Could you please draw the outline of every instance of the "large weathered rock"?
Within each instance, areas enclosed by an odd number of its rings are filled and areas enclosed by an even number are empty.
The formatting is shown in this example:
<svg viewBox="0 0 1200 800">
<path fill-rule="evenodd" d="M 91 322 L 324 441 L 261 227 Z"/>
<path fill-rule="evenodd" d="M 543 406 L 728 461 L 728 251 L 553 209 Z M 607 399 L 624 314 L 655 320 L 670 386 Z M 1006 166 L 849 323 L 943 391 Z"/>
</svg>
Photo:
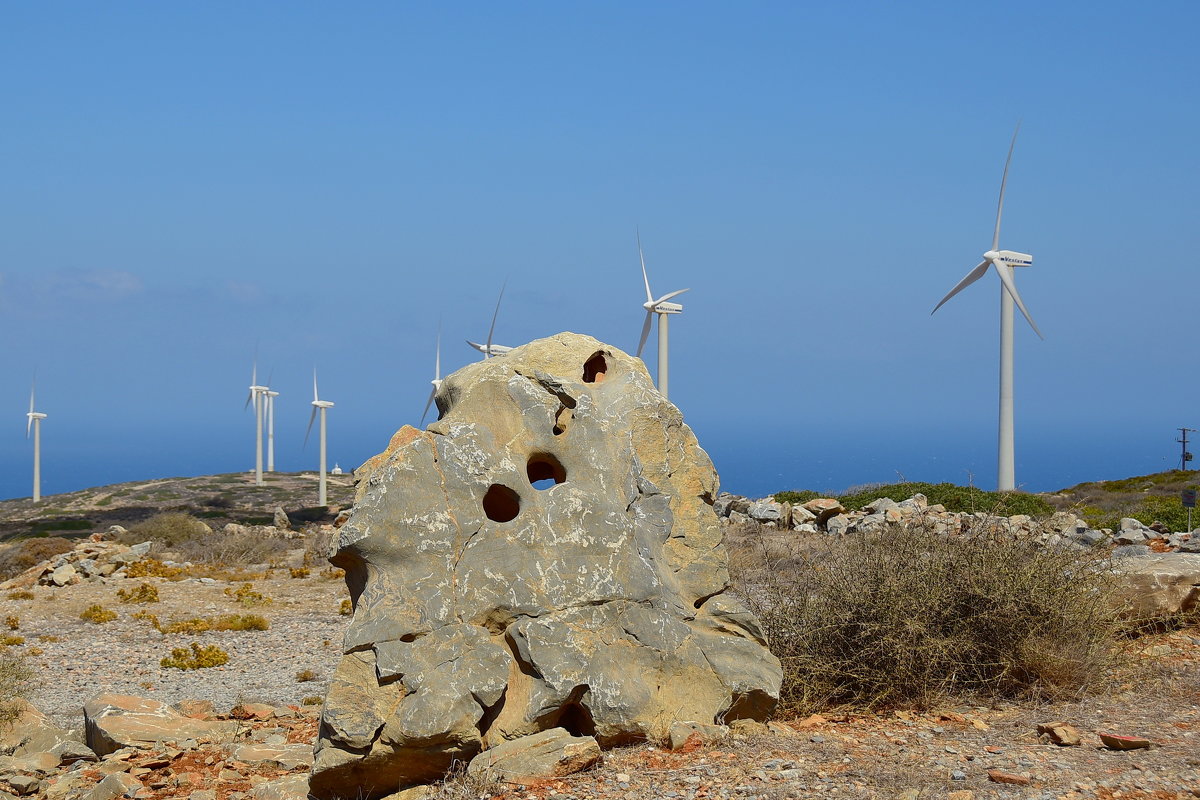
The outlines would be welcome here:
<svg viewBox="0 0 1200 800">
<path fill-rule="evenodd" d="M 1194 611 L 1200 598 L 1200 554 L 1169 554 L 1120 559 L 1114 562 L 1113 568 L 1119 580 L 1117 586 L 1120 597 L 1127 603 L 1125 614 L 1135 618 L 1149 618 L 1174 615 Z"/>
<path fill-rule="evenodd" d="M 360 468 L 355 509 L 341 530 L 334 563 L 346 570 L 355 613 L 324 708 L 311 786 L 317 796 L 371 796 L 440 777 L 451 764 L 502 742 L 557 727 L 607 743 L 665 738 L 672 720 L 724 721 L 766 717 L 776 702 L 782 673 L 754 617 L 726 592 L 728 579 L 721 529 L 712 508 L 718 476 L 678 411 L 655 390 L 642 362 L 586 336 L 562 334 L 465 367 L 443 381 L 436 396 L 441 418 L 424 432 L 404 426 L 385 450 Z"/>
<path fill-rule="evenodd" d="M 97 754 L 102 756 L 125 747 L 151 747 L 157 742 L 209 739 L 216 740 L 233 736 L 239 725 L 235 722 L 207 721 L 186 717 L 166 704 L 155 700 L 115 694 L 103 694 L 84 703 L 85 728 L 87 745 Z"/>
</svg>

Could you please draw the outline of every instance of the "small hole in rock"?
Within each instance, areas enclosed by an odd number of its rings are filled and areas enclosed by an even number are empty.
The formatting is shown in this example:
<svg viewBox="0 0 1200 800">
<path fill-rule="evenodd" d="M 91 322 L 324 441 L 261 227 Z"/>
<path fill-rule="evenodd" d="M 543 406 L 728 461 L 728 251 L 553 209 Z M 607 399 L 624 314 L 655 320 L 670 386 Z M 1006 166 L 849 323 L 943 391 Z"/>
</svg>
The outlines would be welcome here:
<svg viewBox="0 0 1200 800">
<path fill-rule="evenodd" d="M 540 490 L 547 489 L 566 480 L 566 470 L 554 455 L 543 453 L 536 453 L 530 456 L 527 465 L 527 473 L 531 485 Z"/>
<path fill-rule="evenodd" d="M 483 499 L 484 512 L 488 519 L 497 522 L 505 522 L 510 521 L 516 517 L 520 510 L 520 497 L 514 490 L 502 485 L 494 484 L 487 491 Z"/>
<path fill-rule="evenodd" d="M 603 354 L 597 353 L 590 357 L 584 365 L 583 374 L 583 381 L 587 383 L 598 383 L 604 380 L 607 370 L 607 364 Z"/>
<path fill-rule="evenodd" d="M 562 428 L 556 425 L 552 429 L 552 433 L 556 436 L 560 435 L 564 432 Z"/>
</svg>

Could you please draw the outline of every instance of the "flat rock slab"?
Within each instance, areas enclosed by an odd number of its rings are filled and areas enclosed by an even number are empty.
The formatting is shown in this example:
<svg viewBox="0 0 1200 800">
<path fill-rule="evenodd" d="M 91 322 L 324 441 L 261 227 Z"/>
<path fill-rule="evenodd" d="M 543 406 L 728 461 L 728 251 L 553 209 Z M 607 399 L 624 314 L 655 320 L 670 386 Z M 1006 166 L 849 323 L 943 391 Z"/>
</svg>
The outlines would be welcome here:
<svg viewBox="0 0 1200 800">
<path fill-rule="evenodd" d="M 563 728 L 556 728 L 505 742 L 478 755 L 468 765 L 467 774 L 479 778 L 489 778 L 513 784 L 527 784 L 540 779 L 566 776 L 585 769 L 595 764 L 601 758 L 601 751 L 595 739 L 589 736 L 573 736 Z"/>
<path fill-rule="evenodd" d="M 11 725 L 0 726 L 0 751 L 18 757 L 28 754 L 51 751 L 70 742 L 79 742 L 81 737 L 77 734 L 54 725 L 36 707 L 22 699 L 18 698 L 13 701 L 17 715 Z"/>
<path fill-rule="evenodd" d="M 1138 619 L 1177 615 L 1195 610 L 1200 599 L 1200 554 L 1166 554 L 1124 559 L 1115 562 L 1113 569 L 1118 579 L 1117 591 L 1127 605 L 1125 612 L 1128 616 Z"/>
<path fill-rule="evenodd" d="M 198 720 L 183 715 L 166 704 L 155 700 L 124 695 L 104 694 L 85 702 L 84 708 L 86 739 L 88 746 L 98 755 L 103 756 L 125 747 L 150 748 L 157 742 L 180 742 L 188 739 L 203 740 L 216 740 L 233 736 L 239 725 L 235 722 Z"/>
<path fill-rule="evenodd" d="M 311 767 L 313 760 L 313 751 L 311 745 L 299 744 L 272 745 L 252 743 L 235 746 L 230 752 L 230 757 L 234 760 L 250 764 L 275 766 L 288 770 L 300 767 Z"/>
</svg>

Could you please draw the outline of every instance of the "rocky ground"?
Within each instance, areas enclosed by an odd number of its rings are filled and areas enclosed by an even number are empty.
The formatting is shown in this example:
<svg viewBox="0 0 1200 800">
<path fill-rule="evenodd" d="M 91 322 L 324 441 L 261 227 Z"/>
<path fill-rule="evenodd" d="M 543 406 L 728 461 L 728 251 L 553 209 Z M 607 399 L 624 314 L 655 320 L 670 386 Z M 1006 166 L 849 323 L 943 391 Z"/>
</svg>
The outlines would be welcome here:
<svg viewBox="0 0 1200 800">
<path fill-rule="evenodd" d="M 303 574 L 304 550 L 298 547 L 265 574 L 211 569 L 173 577 L 124 577 L 128 564 L 115 574 L 56 586 L 36 570 L 9 583 L 0 595 L 0 618 L 10 618 L 8 653 L 23 653 L 38 673 L 28 698 L 56 724 L 81 736 L 84 702 L 108 691 L 170 703 L 198 717 L 228 720 L 232 725 L 209 742 L 203 736 L 118 750 L 97 761 L 24 754 L 0 759 L 0 798 L 19 794 L 97 800 L 120 796 L 160 799 L 237 800 L 302 797 L 311 744 L 317 732 L 315 697 L 321 697 L 340 654 L 340 638 L 349 618 L 340 613 L 346 589 L 335 573 L 314 562 Z M 1200 628 L 1149 635 L 1130 642 L 1130 662 L 1111 693 L 1055 704 L 951 705 L 933 712 L 796 718 L 783 715 L 768 727 L 745 725 L 718 742 L 694 738 L 677 751 L 642 745 L 609 751 L 598 766 L 579 774 L 518 787 L 493 786 L 462 775 L 432 789 L 432 796 L 448 800 L 478 797 L 532 800 L 855 797 L 1150 798 L 1200 796 L 1200 759 L 1194 737 L 1200 718 Z M 268 619 L 268 630 L 163 634 L 145 614 L 156 615 L 161 627 L 189 618 L 251 613 Z M 187 671 L 161 666 L 160 659 L 193 642 L 221 647 L 230 657 L 224 665 Z M 1078 745 L 1059 746 L 1038 735 L 1038 725 L 1062 722 L 1079 731 Z M 70 558 L 117 564 L 127 548 L 103 542 Z M 1099 732 L 1144 738 L 1151 746 L 1123 752 L 1102 745 Z M 123 602 L 143 583 L 157 590 L 157 603 Z M 80 615 L 94 605 L 117 614 L 111 622 L 86 622 Z M 264 599 L 247 605 L 236 593 L 247 584 Z"/>
</svg>

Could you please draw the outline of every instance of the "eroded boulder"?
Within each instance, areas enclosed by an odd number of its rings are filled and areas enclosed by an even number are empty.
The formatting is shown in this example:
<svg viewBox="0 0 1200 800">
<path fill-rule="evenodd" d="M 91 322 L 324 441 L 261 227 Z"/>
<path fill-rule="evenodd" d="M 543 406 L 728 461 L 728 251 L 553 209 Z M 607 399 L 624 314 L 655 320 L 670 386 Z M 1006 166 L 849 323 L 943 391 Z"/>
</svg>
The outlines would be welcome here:
<svg viewBox="0 0 1200 800">
<path fill-rule="evenodd" d="M 438 778 L 450 765 L 505 742 L 556 728 L 606 744 L 650 739 L 665 741 L 673 720 L 712 722 L 765 718 L 776 703 L 782 673 L 754 616 L 730 595 L 722 533 L 712 506 L 717 493 L 717 474 L 677 409 L 656 391 L 641 361 L 589 337 L 564 333 L 470 365 L 443 380 L 436 397 L 441 417 L 424 432 L 404 426 L 384 451 L 360 468 L 354 510 L 341 528 L 333 562 L 344 569 L 355 609 L 342 658 L 326 698 L 310 790 L 320 797 L 375 795 Z"/>
</svg>

